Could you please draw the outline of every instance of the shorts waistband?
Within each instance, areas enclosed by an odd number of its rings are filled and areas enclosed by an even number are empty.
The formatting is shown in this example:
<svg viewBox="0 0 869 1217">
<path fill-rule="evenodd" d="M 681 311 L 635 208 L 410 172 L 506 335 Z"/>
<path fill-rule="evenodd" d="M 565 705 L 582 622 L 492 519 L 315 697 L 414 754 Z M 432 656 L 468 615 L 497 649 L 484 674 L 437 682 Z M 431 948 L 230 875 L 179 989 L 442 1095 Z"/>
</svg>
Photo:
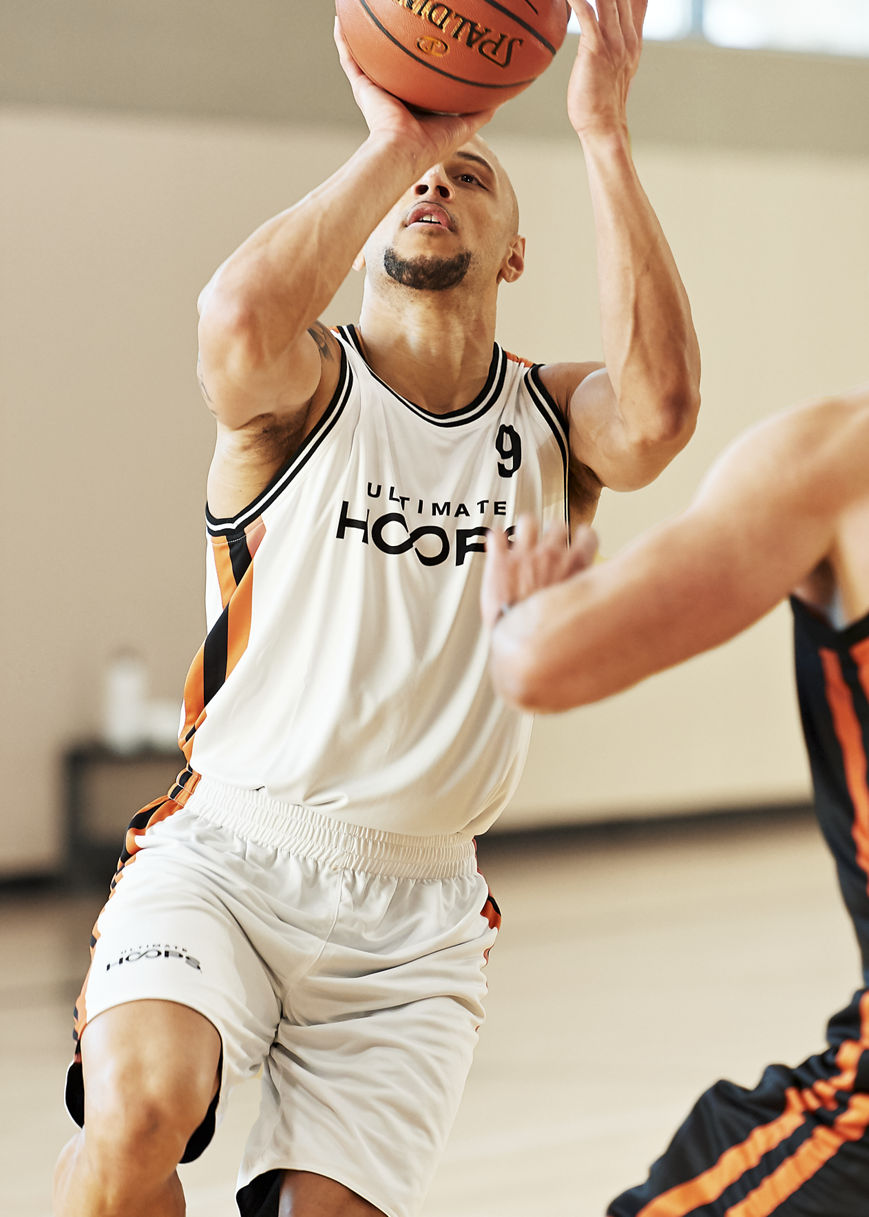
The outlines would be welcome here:
<svg viewBox="0 0 869 1217">
<path fill-rule="evenodd" d="M 445 879 L 474 875 L 478 869 L 474 839 L 457 835 L 416 836 L 386 831 L 346 822 L 309 806 L 286 802 L 267 795 L 264 791 L 235 787 L 202 775 L 185 808 L 203 819 L 255 844 L 295 854 L 337 869 L 352 869 L 388 877 L 418 879 Z"/>
</svg>

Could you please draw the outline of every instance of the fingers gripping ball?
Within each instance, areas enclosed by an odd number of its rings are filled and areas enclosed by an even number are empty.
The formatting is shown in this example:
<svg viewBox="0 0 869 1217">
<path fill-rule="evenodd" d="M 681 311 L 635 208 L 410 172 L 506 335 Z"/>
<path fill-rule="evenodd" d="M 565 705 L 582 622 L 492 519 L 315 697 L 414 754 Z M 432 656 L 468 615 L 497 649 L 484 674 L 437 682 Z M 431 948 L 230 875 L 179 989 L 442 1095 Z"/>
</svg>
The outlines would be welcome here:
<svg viewBox="0 0 869 1217">
<path fill-rule="evenodd" d="M 566 0 L 454 0 L 455 5 L 429 0 L 336 0 L 341 29 L 355 60 L 372 81 L 414 107 L 444 113 L 468 113 L 497 106 L 529 86 L 548 67 L 564 39 L 570 10 Z"/>
</svg>

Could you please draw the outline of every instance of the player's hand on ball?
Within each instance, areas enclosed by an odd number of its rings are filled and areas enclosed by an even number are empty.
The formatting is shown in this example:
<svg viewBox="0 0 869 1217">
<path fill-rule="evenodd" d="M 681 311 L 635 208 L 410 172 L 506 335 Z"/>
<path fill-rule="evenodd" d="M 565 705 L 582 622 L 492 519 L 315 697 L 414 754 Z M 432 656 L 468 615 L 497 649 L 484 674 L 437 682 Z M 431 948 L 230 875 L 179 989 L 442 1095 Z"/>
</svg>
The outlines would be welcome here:
<svg viewBox="0 0 869 1217">
<path fill-rule="evenodd" d="M 536 592 L 570 577 L 587 568 L 594 560 L 597 549 L 597 537 L 592 529 L 584 525 L 576 529 L 572 544 L 568 545 L 567 528 L 563 525 L 550 527 L 540 534 L 536 520 L 524 515 L 518 522 L 512 540 L 503 531 L 491 530 L 487 535 L 487 554 L 481 594 L 481 609 L 484 622 L 491 629 L 507 609 Z"/>
<path fill-rule="evenodd" d="M 355 100 L 372 134 L 396 137 L 407 145 L 418 149 L 420 162 L 419 172 L 424 172 L 466 142 L 492 118 L 494 108 L 467 115 L 443 115 L 412 110 L 397 98 L 374 83 L 361 69 L 353 58 L 336 17 L 334 27 L 334 36 L 341 65 L 351 86 Z"/>
<path fill-rule="evenodd" d="M 597 0 L 597 15 L 588 0 L 568 0 L 581 27 L 577 53 L 568 88 L 568 113 L 572 124 L 579 135 L 605 134 L 626 129 L 626 105 L 629 88 L 638 68 L 642 46 L 642 31 L 648 0 Z"/>
</svg>

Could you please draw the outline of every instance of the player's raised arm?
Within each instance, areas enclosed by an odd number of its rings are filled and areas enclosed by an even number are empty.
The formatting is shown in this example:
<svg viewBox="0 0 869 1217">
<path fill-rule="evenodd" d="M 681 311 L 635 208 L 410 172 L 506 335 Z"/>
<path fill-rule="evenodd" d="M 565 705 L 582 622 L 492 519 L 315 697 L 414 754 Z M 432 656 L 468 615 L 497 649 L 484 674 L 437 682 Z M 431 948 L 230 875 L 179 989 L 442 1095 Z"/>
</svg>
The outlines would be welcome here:
<svg viewBox="0 0 869 1217">
<path fill-rule="evenodd" d="M 339 170 L 297 204 L 263 224 L 223 263 L 199 297 L 199 376 L 206 400 L 222 427 L 235 430 L 259 419 L 305 412 L 324 375 L 337 379 L 334 339 L 316 320 L 332 299 L 370 233 L 401 194 L 423 171 L 468 139 L 491 116 L 491 111 L 466 117 L 418 116 L 373 84 L 354 64 L 335 24 L 341 62 L 369 128 L 368 138 Z"/>
<path fill-rule="evenodd" d="M 627 92 L 639 65 L 646 0 L 601 0 L 596 12 L 583 0 L 570 0 L 582 30 L 568 93 L 568 113 L 583 148 L 595 221 L 604 367 L 589 374 L 580 366 L 554 365 L 543 373 L 552 392 L 569 409 L 573 459 L 588 467 L 602 484 L 620 490 L 634 489 L 651 481 L 692 436 L 699 404 L 700 356 L 687 296 L 664 232 L 640 182 L 631 152 L 626 113 Z"/>
<path fill-rule="evenodd" d="M 529 541 L 511 557 L 502 543 L 491 555 L 483 604 L 493 628 L 491 666 L 497 689 L 506 699 L 532 711 L 557 711 L 607 697 L 656 672 L 728 640 L 762 616 L 828 562 L 840 587 L 847 587 L 847 572 L 837 568 L 837 536 L 853 503 L 869 503 L 869 415 L 865 400 L 846 399 L 820 403 L 780 415 L 750 431 L 721 457 L 687 512 L 648 532 L 614 558 L 561 581 L 540 577 L 533 592 L 533 571 L 545 571 Z M 525 596 L 498 617 L 497 602 Z"/>
</svg>

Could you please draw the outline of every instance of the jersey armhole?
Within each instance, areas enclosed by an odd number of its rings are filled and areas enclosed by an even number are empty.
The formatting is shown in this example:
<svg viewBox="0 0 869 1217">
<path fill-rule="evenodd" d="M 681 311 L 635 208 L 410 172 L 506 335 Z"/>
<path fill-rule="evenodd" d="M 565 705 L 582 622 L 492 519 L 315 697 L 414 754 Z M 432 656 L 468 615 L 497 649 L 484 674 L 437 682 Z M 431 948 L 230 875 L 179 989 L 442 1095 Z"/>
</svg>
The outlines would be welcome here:
<svg viewBox="0 0 869 1217">
<path fill-rule="evenodd" d="M 335 390 L 322 415 L 297 452 L 285 462 L 265 487 L 246 508 L 231 518 L 215 517 L 210 511 L 206 502 L 205 511 L 207 532 L 211 535 L 230 535 L 243 530 L 247 524 L 261 515 L 308 463 L 339 419 L 349 397 L 353 384 L 353 374 L 344 344 L 339 341 L 340 361 L 338 380 Z"/>
</svg>

